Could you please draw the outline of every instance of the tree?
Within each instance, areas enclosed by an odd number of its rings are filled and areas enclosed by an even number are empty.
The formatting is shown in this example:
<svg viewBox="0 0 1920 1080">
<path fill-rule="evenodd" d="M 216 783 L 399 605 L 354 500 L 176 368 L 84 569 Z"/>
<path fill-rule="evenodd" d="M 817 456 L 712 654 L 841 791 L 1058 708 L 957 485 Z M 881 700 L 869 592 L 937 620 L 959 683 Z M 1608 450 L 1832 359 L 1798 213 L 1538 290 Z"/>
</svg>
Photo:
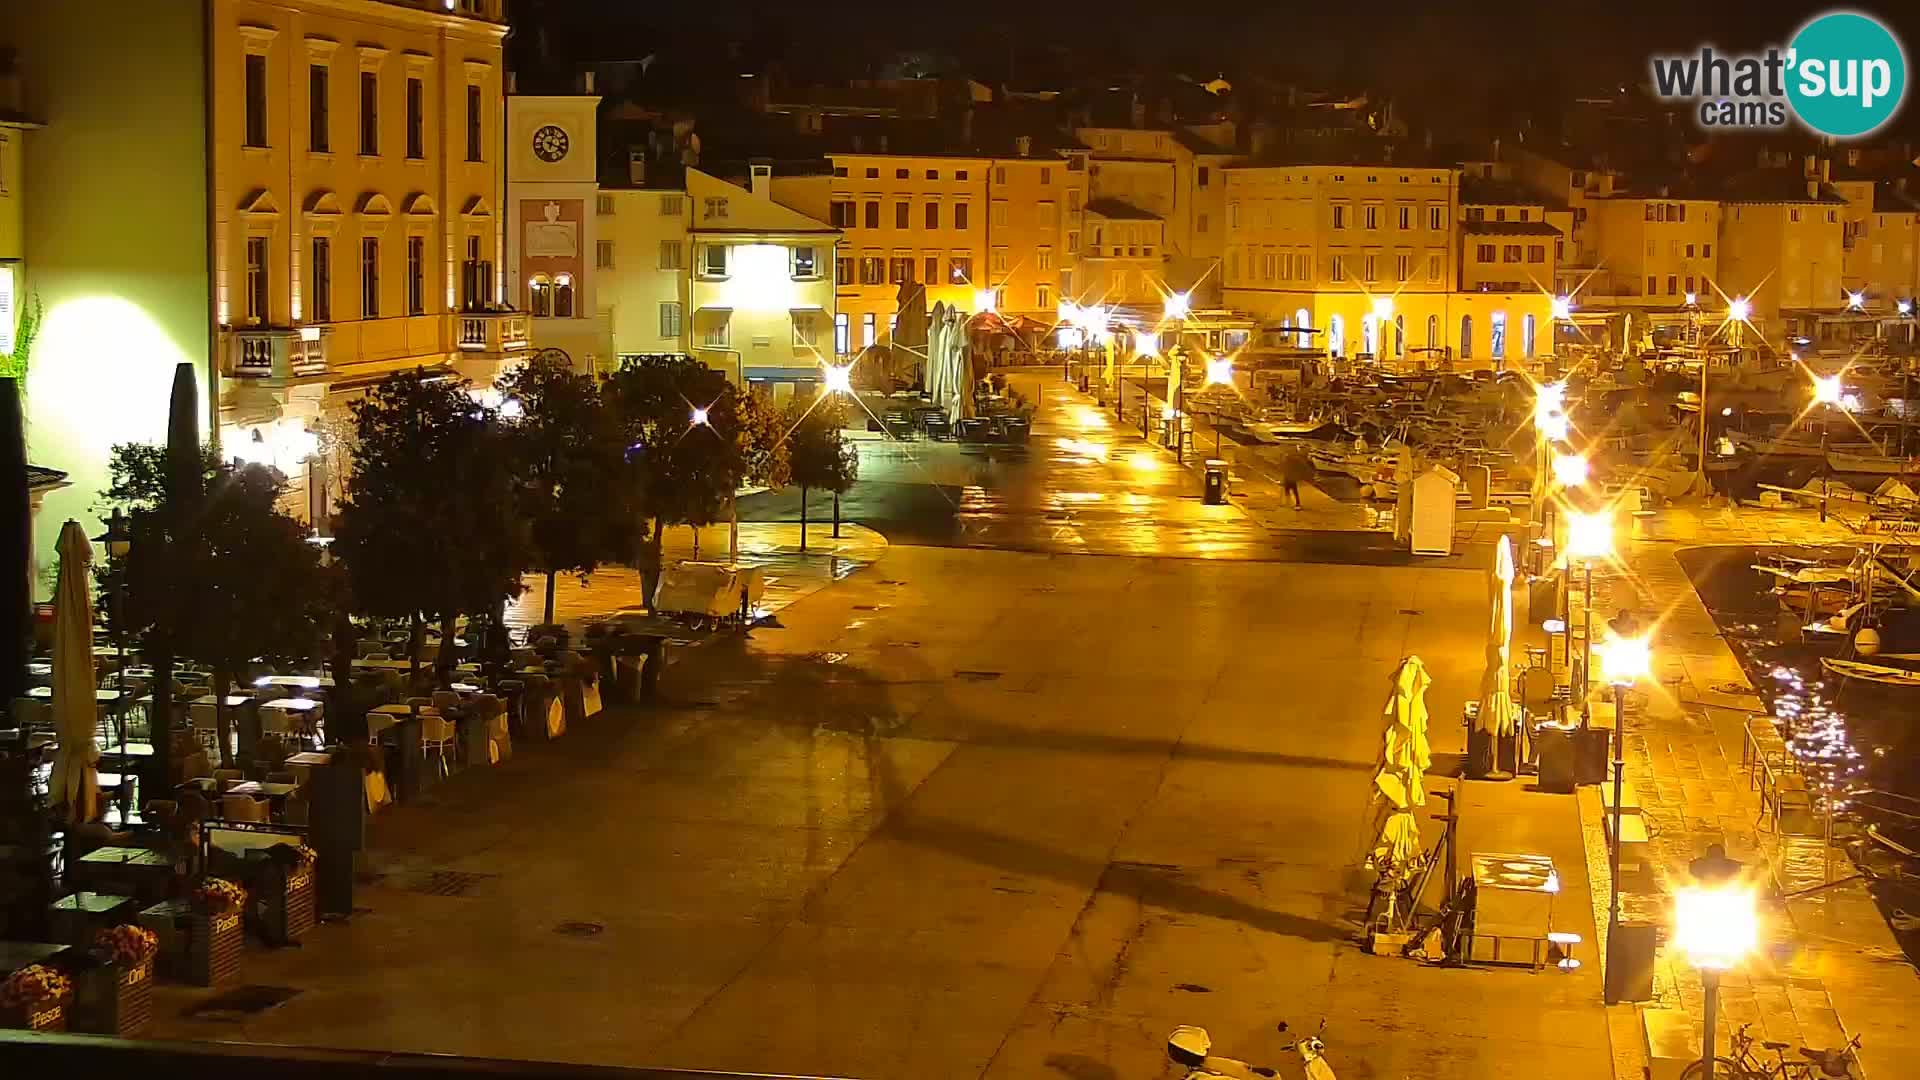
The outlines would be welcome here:
<svg viewBox="0 0 1920 1080">
<path fill-rule="evenodd" d="M 619 426 L 603 399 L 599 382 L 594 376 L 574 373 L 564 365 L 536 359 L 502 378 L 496 385 L 503 399 L 518 403 L 520 416 L 507 425 L 508 446 L 523 486 L 520 499 L 529 530 L 532 567 L 546 575 L 544 622 L 554 621 L 555 583 L 560 573 L 575 573 L 584 578 L 600 564 L 630 553 L 637 520 L 628 486 L 622 482 L 624 444 Z"/>
<path fill-rule="evenodd" d="M 728 383 L 724 374 L 688 357 L 652 355 L 626 361 L 608 380 L 605 389 L 616 413 L 624 441 L 628 491 L 640 513 L 652 519 L 639 559 L 645 594 L 650 598 L 659 573 L 664 530 L 673 525 L 704 526 L 719 521 L 748 473 L 748 428 L 742 419 L 743 395 Z M 761 456 L 762 467 L 772 470 L 778 462 Z"/>
<path fill-rule="evenodd" d="M 810 489 L 819 488 L 833 492 L 835 497 L 835 529 L 838 533 L 838 497 L 851 487 L 858 474 L 857 448 L 843 437 L 846 408 L 837 395 L 830 395 L 808 403 L 795 402 L 790 438 L 791 480 L 800 486 L 801 551 L 806 551 L 807 497 Z"/>
<path fill-rule="evenodd" d="M 518 506 L 521 485 L 498 413 L 474 400 L 467 382 L 433 378 L 418 370 L 389 377 L 350 407 L 354 420 L 354 463 L 337 516 L 335 554 L 346 567 L 356 607 L 367 614 L 408 620 L 412 632 L 410 652 L 417 673 L 424 621 L 441 621 L 444 641 L 451 646 L 450 627 L 459 614 L 486 614 L 521 591 L 521 577 L 531 566 L 529 532 Z M 442 675 L 452 667 L 453 648 L 441 651 Z"/>
</svg>

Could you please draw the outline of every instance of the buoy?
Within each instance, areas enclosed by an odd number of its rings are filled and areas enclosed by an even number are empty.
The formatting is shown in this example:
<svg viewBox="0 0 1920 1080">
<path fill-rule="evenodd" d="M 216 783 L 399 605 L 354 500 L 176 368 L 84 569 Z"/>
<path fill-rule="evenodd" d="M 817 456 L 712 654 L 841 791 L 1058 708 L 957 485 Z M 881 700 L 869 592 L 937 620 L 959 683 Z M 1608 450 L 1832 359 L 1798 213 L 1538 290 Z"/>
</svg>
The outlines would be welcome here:
<svg viewBox="0 0 1920 1080">
<path fill-rule="evenodd" d="M 1861 656 L 1872 656 L 1878 654 L 1881 648 L 1881 636 L 1875 628 L 1869 627 L 1864 627 L 1857 632 L 1854 639 L 1855 650 Z"/>
</svg>

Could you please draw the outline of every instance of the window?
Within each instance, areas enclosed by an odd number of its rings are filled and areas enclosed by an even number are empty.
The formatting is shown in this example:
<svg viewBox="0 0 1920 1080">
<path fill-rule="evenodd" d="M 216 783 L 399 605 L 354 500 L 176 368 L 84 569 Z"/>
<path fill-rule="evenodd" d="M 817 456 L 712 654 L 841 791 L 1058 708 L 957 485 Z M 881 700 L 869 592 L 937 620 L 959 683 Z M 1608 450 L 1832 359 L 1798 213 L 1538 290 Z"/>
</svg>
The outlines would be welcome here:
<svg viewBox="0 0 1920 1080">
<path fill-rule="evenodd" d="M 1460 322 L 1460 342 L 1459 355 L 1461 359 L 1472 359 L 1473 355 L 1472 344 L 1472 315 L 1462 315 Z"/>
<path fill-rule="evenodd" d="M 1203 234 L 1208 232 L 1209 221 L 1208 216 L 1205 212 L 1201 212 L 1196 215 L 1196 232 Z"/>
<path fill-rule="evenodd" d="M 874 313 L 868 312 L 862 315 L 862 348 L 873 346 L 876 339 L 876 317 Z"/>
<path fill-rule="evenodd" d="M 1490 356 L 1496 360 L 1503 360 L 1505 356 L 1505 340 L 1506 318 L 1505 313 L 1501 311 L 1494 311 L 1490 317 Z"/>
<path fill-rule="evenodd" d="M 528 282 L 529 294 L 529 311 L 533 317 L 550 317 L 552 312 L 551 282 L 545 275 L 536 275 Z"/>
<path fill-rule="evenodd" d="M 1677 275 L 1667 275 L 1667 287 L 1666 291 L 1668 295 L 1678 295 L 1678 280 Z"/>
<path fill-rule="evenodd" d="M 1378 216 L 1379 206 L 1371 204 L 1364 206 L 1364 228 L 1371 230 L 1378 229 Z"/>
<path fill-rule="evenodd" d="M 861 260 L 861 268 L 860 281 L 861 285 L 876 285 L 885 283 L 885 275 L 886 267 L 883 259 L 878 256 L 863 256 Z"/>
<path fill-rule="evenodd" d="M 682 319 L 681 303 L 676 302 L 660 302 L 659 307 L 659 336 L 664 339 L 678 340 L 681 335 Z"/>
<path fill-rule="evenodd" d="M 659 242 L 659 253 L 658 268 L 664 270 L 680 270 L 683 265 L 683 247 L 681 241 L 674 239 L 666 239 Z"/>
<path fill-rule="evenodd" d="M 913 259 L 909 257 L 896 256 L 890 259 L 888 283 L 893 285 L 908 284 L 912 283 L 914 270 Z"/>
<path fill-rule="evenodd" d="M 247 237 L 245 245 L 246 265 L 247 314 L 250 321 L 257 325 L 267 323 L 269 298 L 267 273 L 268 239 L 263 236 Z"/>
<path fill-rule="evenodd" d="M 726 277 L 728 273 L 728 247 L 724 244 L 710 243 L 703 246 L 703 276 L 714 278 Z"/>
<path fill-rule="evenodd" d="M 929 201 L 925 206 L 924 222 L 927 230 L 936 230 L 940 228 L 940 204 L 935 201 Z"/>
<path fill-rule="evenodd" d="M 1050 272 L 1054 269 L 1053 256 L 1053 251 L 1051 247 L 1040 247 L 1036 253 L 1036 269 L 1043 272 Z"/>
<path fill-rule="evenodd" d="M 1495 220 L 1498 222 L 1504 222 L 1506 219 L 1506 210 L 1503 206 L 1502 208 L 1496 208 L 1495 215 Z"/>
<path fill-rule="evenodd" d="M 1008 272 L 1009 262 L 1009 256 L 1007 247 L 994 247 L 991 252 L 991 273 L 1002 274 Z"/>
<path fill-rule="evenodd" d="M 1685 290 L 1688 293 L 1696 293 L 1695 277 L 1690 274 L 1684 278 Z"/>
<path fill-rule="evenodd" d="M 596 215 L 601 216 L 612 216 L 615 212 L 615 205 L 613 195 L 606 193 L 596 194 Z"/>
<path fill-rule="evenodd" d="M 407 264 L 407 281 L 408 311 L 410 315 L 419 315 L 424 313 L 425 237 L 411 236 L 406 240 Z"/>
<path fill-rule="evenodd" d="M 949 260 L 949 282 L 957 284 L 971 283 L 971 257 L 967 255 L 952 255 Z"/>
<path fill-rule="evenodd" d="M 424 117 L 424 85 L 421 79 L 409 77 L 406 81 L 406 139 L 407 159 L 418 160 L 425 158 Z"/>
<path fill-rule="evenodd" d="M 880 225 L 880 204 L 877 200 L 865 202 L 864 227 L 870 229 L 877 229 Z"/>
<path fill-rule="evenodd" d="M 614 245 L 612 240 L 597 240 L 595 246 L 595 266 L 599 269 L 610 269 L 614 267 Z"/>
<path fill-rule="evenodd" d="M 1342 229 L 1346 227 L 1346 205 L 1336 203 L 1332 205 L 1332 229 Z"/>
<path fill-rule="evenodd" d="M 817 312 L 796 311 L 791 313 L 793 336 L 792 344 L 796 348 L 813 349 L 817 347 Z"/>
<path fill-rule="evenodd" d="M 1039 218 L 1039 225 L 1041 229 L 1051 232 L 1057 227 L 1056 204 L 1051 201 L 1043 201 L 1038 204 Z"/>
<path fill-rule="evenodd" d="M 330 70 L 325 64 L 311 64 L 309 70 L 309 146 L 311 153 L 330 153 L 329 106 L 328 100 L 330 77 Z"/>
<path fill-rule="evenodd" d="M 1377 281 L 1377 256 L 1370 254 L 1363 256 L 1363 280 L 1370 283 Z"/>
<path fill-rule="evenodd" d="M 1523 356 L 1528 359 L 1532 359 L 1535 354 L 1535 334 L 1536 320 L 1534 314 L 1528 313 L 1523 318 L 1523 339 L 1522 346 Z"/>
<path fill-rule="evenodd" d="M 870 167 L 865 170 L 865 177 L 869 179 L 877 179 L 879 176 L 879 172 L 878 168 Z"/>
<path fill-rule="evenodd" d="M 856 268 L 853 255 L 838 255 L 835 260 L 835 282 L 839 287 L 853 284 L 855 278 Z"/>
<path fill-rule="evenodd" d="M 1338 254 L 1330 256 L 1329 281 L 1342 282 L 1346 280 L 1344 257 Z"/>
<path fill-rule="evenodd" d="M 1483 222 L 1485 217 L 1484 208 L 1478 207 L 1467 207 L 1464 212 L 1466 221 L 1473 223 Z"/>
<path fill-rule="evenodd" d="M 791 277 L 801 280 L 814 280 L 820 276 L 816 248 L 810 245 L 791 247 Z"/>
<path fill-rule="evenodd" d="M 921 279 L 922 283 L 933 284 L 939 282 L 939 257 L 930 255 L 924 258 L 924 272 Z"/>
<path fill-rule="evenodd" d="M 940 175 L 937 169 L 927 169 L 925 172 L 925 179 L 930 180 L 938 180 Z"/>
<path fill-rule="evenodd" d="M 264 54 L 250 53 L 245 56 L 244 78 L 245 82 L 245 145 L 251 147 L 266 147 L 268 126 L 267 109 L 267 58 Z"/>
<path fill-rule="evenodd" d="M 726 220 L 729 216 L 729 198 L 723 197 L 703 197 L 703 217 L 707 220 Z"/>
<path fill-rule="evenodd" d="M 955 179 L 959 181 L 965 181 L 969 179 L 969 172 L 966 170 L 956 170 L 955 175 Z"/>
<path fill-rule="evenodd" d="M 379 154 L 378 117 L 378 73 L 364 70 L 360 75 L 360 153 L 365 156 L 375 156 Z"/>
<path fill-rule="evenodd" d="M 969 204 L 962 202 L 954 204 L 953 211 L 953 228 L 957 230 L 967 230 L 969 223 Z"/>
<path fill-rule="evenodd" d="M 1328 337 L 1328 348 L 1330 355 L 1337 357 L 1343 354 L 1344 348 L 1344 317 L 1339 314 L 1334 314 L 1329 318 Z"/>
<path fill-rule="evenodd" d="M 990 226 L 995 227 L 1006 227 L 1008 223 L 1008 203 L 1002 199 L 992 203 L 990 209 Z"/>
<path fill-rule="evenodd" d="M 682 196 L 677 193 L 664 194 L 660 197 L 659 208 L 661 216 L 679 216 L 683 211 L 683 203 Z"/>
<path fill-rule="evenodd" d="M 1063 269 L 1060 273 L 1060 289 L 1062 294 L 1070 296 L 1073 292 L 1072 285 L 1073 277 L 1071 269 Z"/>
<path fill-rule="evenodd" d="M 1430 314 L 1427 319 L 1426 330 L 1426 345 L 1430 348 L 1436 348 L 1440 347 L 1439 339 L 1438 316 Z"/>
<path fill-rule="evenodd" d="M 850 175 L 848 167 L 844 166 L 836 166 L 833 170 L 833 176 L 837 178 L 846 178 Z"/>
<path fill-rule="evenodd" d="M 1646 295 L 1652 296 L 1658 294 L 1658 281 L 1657 277 L 1653 275 L 1649 275 L 1646 280 Z"/>
<path fill-rule="evenodd" d="M 1691 258 L 1695 257 L 1695 244 L 1687 244 L 1685 247 L 1685 255 L 1687 258 Z"/>
<path fill-rule="evenodd" d="M 484 160 L 483 149 L 483 102 L 480 85 L 470 83 L 466 89 L 467 106 L 466 111 L 466 133 L 467 137 L 466 160 L 470 162 L 479 162 Z"/>
<path fill-rule="evenodd" d="M 1789 221 L 1797 224 L 1801 219 L 1801 212 L 1799 208 L 1790 208 L 1788 213 Z"/>
<path fill-rule="evenodd" d="M 1427 259 L 1427 280 L 1432 283 L 1438 283 L 1442 281 L 1443 275 L 1444 260 L 1442 254 L 1438 252 L 1429 252 Z"/>
<path fill-rule="evenodd" d="M 834 347 L 836 355 L 845 356 L 850 352 L 850 333 L 849 316 L 845 313 L 836 313 L 835 320 Z"/>
<path fill-rule="evenodd" d="M 312 238 L 309 295 L 309 315 L 312 322 L 331 322 L 331 242 L 329 237 L 317 236 Z"/>
<path fill-rule="evenodd" d="M 1502 261 L 1506 263 L 1519 263 L 1522 259 L 1522 245 L 1512 244 L 1502 246 Z"/>
<path fill-rule="evenodd" d="M 1068 253 L 1078 253 L 1080 245 L 1080 233 L 1077 231 L 1069 231 L 1066 235 L 1066 249 Z"/>
<path fill-rule="evenodd" d="M 1650 222 L 1656 220 L 1656 209 L 1654 204 L 1649 203 L 1644 206 L 1644 220 Z"/>
<path fill-rule="evenodd" d="M 1196 173 L 1196 182 L 1198 188 L 1205 189 L 1209 187 L 1210 179 L 1210 168 L 1207 166 L 1198 166 Z"/>
<path fill-rule="evenodd" d="M 1702 244 L 1701 253 L 1703 258 L 1711 258 L 1713 253 L 1711 243 Z"/>
<path fill-rule="evenodd" d="M 362 238 L 362 317 L 368 319 L 379 318 L 379 239 L 371 237 Z"/>
<path fill-rule="evenodd" d="M 466 310 L 479 310 L 492 301 L 493 273 L 491 260 L 482 260 L 481 243 L 479 236 L 469 236 L 467 240 L 466 260 L 463 269 L 463 303 Z"/>
<path fill-rule="evenodd" d="M 1527 261 L 1534 264 L 1545 263 L 1545 244 L 1534 244 L 1528 246 L 1527 253 Z"/>
<path fill-rule="evenodd" d="M 1396 267 L 1394 281 L 1398 283 L 1404 283 L 1410 280 L 1410 271 L 1411 255 L 1402 253 L 1395 256 Z"/>
<path fill-rule="evenodd" d="M 727 348 L 730 341 L 730 313 L 724 310 L 708 312 L 706 325 L 702 331 L 702 346 L 710 348 Z"/>
<path fill-rule="evenodd" d="M 850 200 L 836 200 L 830 204 L 830 224 L 836 228 L 842 229 L 856 227 L 856 204 Z"/>
<path fill-rule="evenodd" d="M 910 213 L 911 203 L 904 201 L 896 203 L 895 224 L 895 229 L 905 229 L 910 228 Z"/>
<path fill-rule="evenodd" d="M 1444 208 L 1436 204 L 1428 204 L 1428 229 L 1435 231 L 1443 230 L 1446 225 Z"/>
<path fill-rule="evenodd" d="M 1398 209 L 1398 227 L 1403 230 L 1407 230 L 1411 228 L 1412 214 L 1412 207 L 1408 205 L 1401 205 Z"/>
<path fill-rule="evenodd" d="M 1007 171 L 1005 166 L 998 166 L 994 168 L 993 182 L 998 185 L 1005 185 L 1007 182 Z"/>
<path fill-rule="evenodd" d="M 1496 245 L 1483 243 L 1476 245 L 1476 260 L 1483 263 L 1491 263 L 1496 261 Z"/>
</svg>

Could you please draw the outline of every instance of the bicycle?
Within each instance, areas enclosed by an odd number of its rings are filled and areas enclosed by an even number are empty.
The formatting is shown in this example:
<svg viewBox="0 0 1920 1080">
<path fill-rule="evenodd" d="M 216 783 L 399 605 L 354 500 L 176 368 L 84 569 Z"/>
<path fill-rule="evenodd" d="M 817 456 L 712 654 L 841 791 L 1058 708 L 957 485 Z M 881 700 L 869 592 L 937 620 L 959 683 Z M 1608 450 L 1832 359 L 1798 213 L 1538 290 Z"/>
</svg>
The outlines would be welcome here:
<svg viewBox="0 0 1920 1080">
<path fill-rule="evenodd" d="M 1732 1038 L 1729 1057 L 1716 1056 L 1710 1079 L 1703 1060 L 1692 1062 L 1680 1073 L 1680 1080 L 1818 1080 L 1850 1077 L 1862 1037 L 1856 1034 L 1843 1046 L 1833 1049 L 1818 1049 L 1802 1046 L 1799 1053 L 1807 1060 L 1790 1060 L 1786 1053 L 1791 1044 L 1775 1041 L 1757 1041 L 1747 1032 L 1752 1024 L 1742 1024 Z M 1760 1060 L 1754 1049 L 1756 1045 L 1775 1056 L 1771 1066 Z"/>
</svg>

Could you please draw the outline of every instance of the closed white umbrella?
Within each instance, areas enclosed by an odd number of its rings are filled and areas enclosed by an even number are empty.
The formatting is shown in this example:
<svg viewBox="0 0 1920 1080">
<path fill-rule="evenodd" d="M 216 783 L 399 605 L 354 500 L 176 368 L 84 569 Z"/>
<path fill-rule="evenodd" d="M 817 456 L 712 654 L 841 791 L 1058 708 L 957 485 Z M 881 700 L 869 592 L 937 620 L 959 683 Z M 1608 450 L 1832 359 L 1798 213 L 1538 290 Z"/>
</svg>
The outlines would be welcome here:
<svg viewBox="0 0 1920 1080">
<path fill-rule="evenodd" d="M 99 757 L 95 734 L 98 721 L 93 658 L 92 617 L 89 576 L 93 547 L 77 521 L 67 520 L 58 539 L 58 578 L 55 599 L 52 684 L 52 713 L 59 742 L 50 784 L 50 796 L 55 804 L 66 806 L 70 821 L 90 822 L 96 814 L 99 795 L 95 765 Z"/>
<path fill-rule="evenodd" d="M 1519 710 L 1511 695 L 1510 655 L 1512 627 L 1512 588 L 1515 572 L 1509 541 L 1503 535 L 1497 544 L 1494 562 L 1489 579 L 1489 595 L 1491 611 L 1489 637 L 1486 648 L 1486 666 L 1482 682 L 1477 723 L 1480 730 L 1498 737 L 1510 736 L 1516 729 L 1519 721 Z"/>
</svg>

